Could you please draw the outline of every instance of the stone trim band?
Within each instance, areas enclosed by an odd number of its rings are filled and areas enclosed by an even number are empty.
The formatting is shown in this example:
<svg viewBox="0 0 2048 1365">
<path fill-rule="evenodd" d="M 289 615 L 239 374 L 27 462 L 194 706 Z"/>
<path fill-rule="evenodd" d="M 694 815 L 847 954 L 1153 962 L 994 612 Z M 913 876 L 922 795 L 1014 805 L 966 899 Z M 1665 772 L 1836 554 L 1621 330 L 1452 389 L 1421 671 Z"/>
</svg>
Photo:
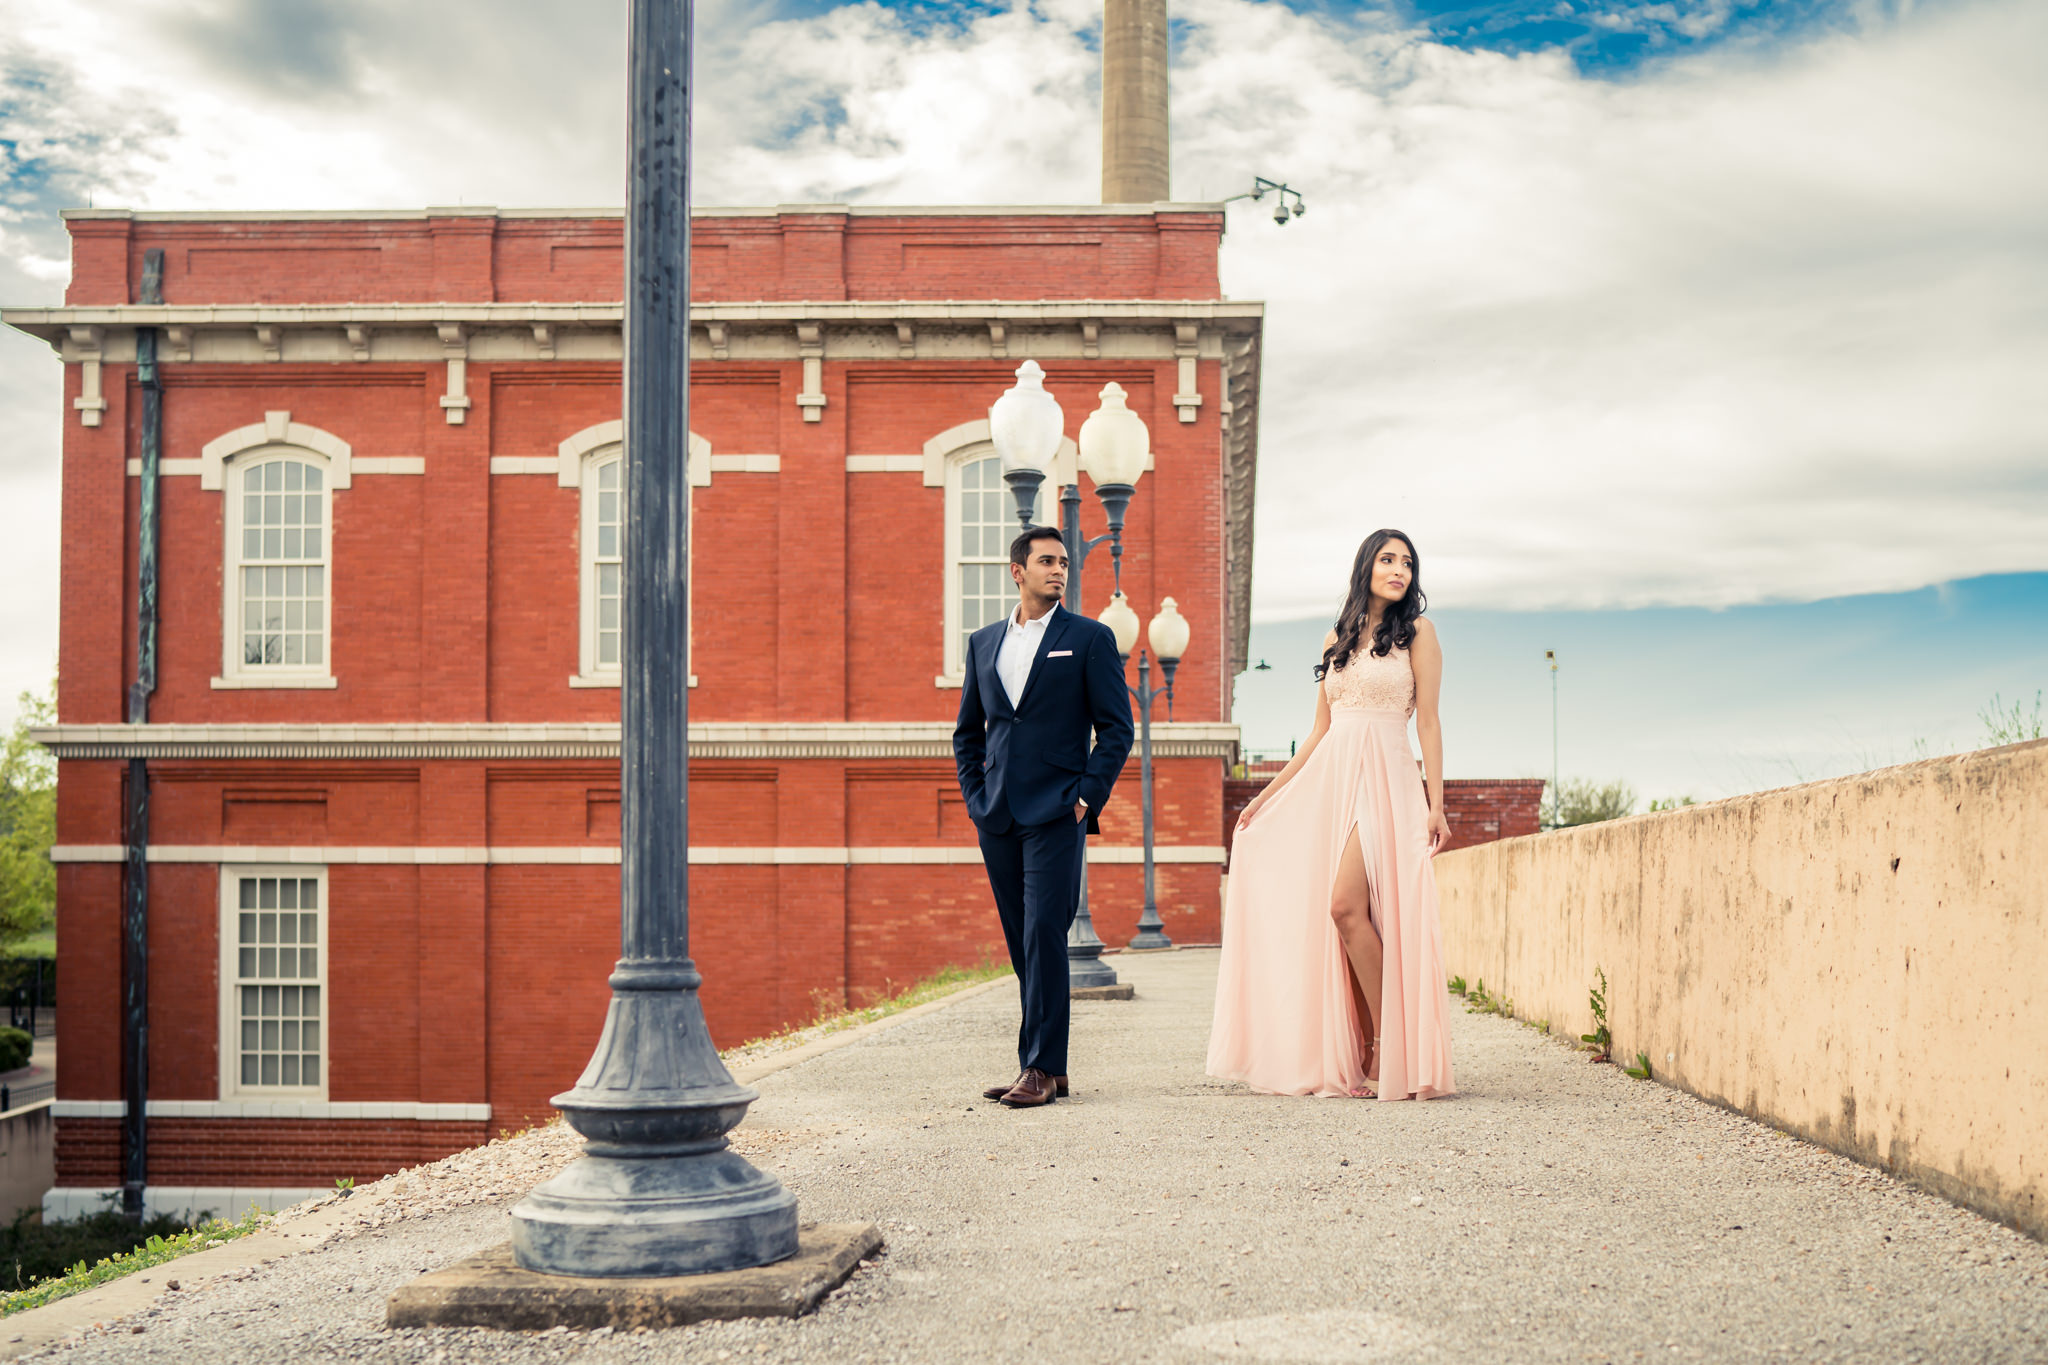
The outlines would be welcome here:
<svg viewBox="0 0 2048 1365">
<path fill-rule="evenodd" d="M 617 846 L 433 845 L 409 846 L 222 846 L 154 844 L 148 849 L 148 862 L 165 864 L 416 865 L 551 866 L 574 865 L 605 866 L 621 862 Z M 883 865 L 981 865 L 978 848 L 946 846 L 773 846 L 755 847 L 692 845 L 687 854 L 690 865 L 862 866 Z M 125 847 L 117 844 L 76 844 L 53 846 L 49 859 L 58 864 L 117 864 L 125 861 Z M 1221 864 L 1227 860 L 1223 846 L 1172 845 L 1154 847 L 1155 862 L 1163 864 Z M 1092 845 L 1088 850 L 1089 863 L 1110 865 L 1143 863 L 1141 847 Z"/>
<path fill-rule="evenodd" d="M 491 1119 L 492 1109 L 488 1103 L 281 1101 L 206 1101 L 149 1100 L 145 1109 L 149 1118 L 205 1118 L 327 1120 L 391 1120 L 437 1122 L 483 1122 Z M 126 1115 L 125 1100 L 58 1100 L 52 1101 L 54 1118 L 120 1118 Z"/>
<path fill-rule="evenodd" d="M 620 726 L 615 723 L 566 724 L 351 725 L 63 725 L 34 729 L 31 736 L 60 759 L 617 759 L 620 755 Z M 690 725 L 691 759 L 952 759 L 950 722 L 773 724 L 713 723 Z M 1241 734 L 1237 725 L 1189 722 L 1154 725 L 1154 758 L 1211 758 L 1234 763 Z"/>
</svg>

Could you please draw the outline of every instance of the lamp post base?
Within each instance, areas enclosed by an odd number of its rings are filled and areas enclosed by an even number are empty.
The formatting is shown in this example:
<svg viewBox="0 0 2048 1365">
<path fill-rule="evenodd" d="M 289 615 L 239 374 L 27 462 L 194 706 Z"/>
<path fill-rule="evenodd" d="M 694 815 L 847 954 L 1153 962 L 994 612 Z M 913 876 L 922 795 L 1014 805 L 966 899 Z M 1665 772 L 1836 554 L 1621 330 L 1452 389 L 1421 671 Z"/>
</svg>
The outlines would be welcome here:
<svg viewBox="0 0 2048 1365">
<path fill-rule="evenodd" d="M 1069 969 L 1070 989 L 1089 989 L 1116 985 L 1118 981 L 1116 971 L 1100 959 L 1101 947 L 1099 943 L 1090 950 L 1079 950 L 1075 945 L 1069 944 Z"/>
<path fill-rule="evenodd" d="M 725 1135 L 740 1123 L 757 1093 L 734 1082 L 717 1055 L 701 1015 L 695 966 L 685 960 L 622 960 L 612 977 L 613 999 L 594 1056 L 577 1086 L 551 1100 L 587 1142 L 583 1156 L 512 1209 L 514 1254 L 520 1269 L 548 1274 L 593 1277 L 675 1276 L 744 1269 L 783 1260 L 798 1251 L 797 1200 L 774 1176 L 757 1169 L 729 1147 Z"/>
<path fill-rule="evenodd" d="M 688 1275 L 766 1265 L 794 1256 L 798 1249 L 797 1200 L 780 1182 L 727 1149 L 693 1155 L 625 1158 L 586 1155 L 534 1191 L 512 1211 L 513 1249 L 519 1267 L 540 1273 L 608 1278 Z"/>
<path fill-rule="evenodd" d="M 1139 931 L 1127 945 L 1127 951 L 1142 951 L 1170 949 L 1174 946 L 1171 940 L 1163 931 L 1163 926 L 1141 926 Z"/>
</svg>

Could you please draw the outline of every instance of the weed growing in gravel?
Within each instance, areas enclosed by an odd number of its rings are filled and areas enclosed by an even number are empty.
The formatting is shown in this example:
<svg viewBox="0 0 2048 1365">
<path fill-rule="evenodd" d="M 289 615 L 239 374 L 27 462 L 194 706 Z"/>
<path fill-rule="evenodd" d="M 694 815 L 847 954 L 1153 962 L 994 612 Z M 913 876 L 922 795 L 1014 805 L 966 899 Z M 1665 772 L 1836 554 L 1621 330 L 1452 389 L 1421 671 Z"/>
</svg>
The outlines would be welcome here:
<svg viewBox="0 0 2048 1365">
<path fill-rule="evenodd" d="M 1488 990 L 1482 978 L 1477 980 L 1465 994 L 1467 1013 L 1494 1014 L 1512 1019 L 1514 1013 L 1513 1000 L 1495 995 Z"/>
<path fill-rule="evenodd" d="M 104 1257 L 90 1265 L 82 1259 L 61 1276 L 43 1279 L 22 1289 L 0 1295 L 0 1317 L 42 1305 L 188 1254 L 233 1240 L 258 1230 L 268 1221 L 270 1214 L 254 1209 L 236 1223 L 210 1219 L 196 1227 L 168 1236 L 151 1236 L 133 1250 Z"/>
<path fill-rule="evenodd" d="M 1640 1080 L 1647 1080 L 1651 1078 L 1652 1072 L 1650 1060 L 1645 1052 L 1638 1051 L 1635 1065 L 1623 1068 L 1625 1074 Z"/>
<path fill-rule="evenodd" d="M 1592 1060 L 1599 1062 L 1609 1061 L 1612 1042 L 1606 999 L 1608 984 L 1603 969 L 1596 965 L 1596 983 L 1589 993 L 1589 1002 L 1596 1026 L 1593 1032 L 1581 1036 L 1581 1042 L 1588 1045 L 1595 1054 Z"/>
<path fill-rule="evenodd" d="M 1448 985 L 1449 991 L 1460 996 L 1467 995 L 1467 984 L 1461 975 L 1454 975 L 1449 978 Z"/>
</svg>

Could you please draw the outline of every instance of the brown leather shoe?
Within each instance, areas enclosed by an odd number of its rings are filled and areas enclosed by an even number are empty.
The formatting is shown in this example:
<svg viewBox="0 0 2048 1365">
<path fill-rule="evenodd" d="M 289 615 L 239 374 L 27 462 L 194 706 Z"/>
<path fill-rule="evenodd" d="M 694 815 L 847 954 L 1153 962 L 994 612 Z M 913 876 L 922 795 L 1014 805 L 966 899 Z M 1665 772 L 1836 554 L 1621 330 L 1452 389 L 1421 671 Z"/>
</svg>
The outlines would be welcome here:
<svg viewBox="0 0 2048 1365">
<path fill-rule="evenodd" d="M 999 1101 L 1015 1087 L 1022 1078 L 1021 1072 L 1018 1081 L 1000 1084 L 984 1090 L 982 1094 L 984 1098 Z M 1058 1097 L 1067 1097 L 1069 1093 L 1069 1078 L 1064 1075 L 1053 1076 Z"/>
<path fill-rule="evenodd" d="M 1008 1107 L 1036 1107 L 1052 1103 L 1056 1097 L 1057 1089 L 1055 1078 L 1046 1072 L 1035 1067 L 1025 1069 L 1016 1086 L 1002 1096 L 1000 1102 Z"/>
</svg>

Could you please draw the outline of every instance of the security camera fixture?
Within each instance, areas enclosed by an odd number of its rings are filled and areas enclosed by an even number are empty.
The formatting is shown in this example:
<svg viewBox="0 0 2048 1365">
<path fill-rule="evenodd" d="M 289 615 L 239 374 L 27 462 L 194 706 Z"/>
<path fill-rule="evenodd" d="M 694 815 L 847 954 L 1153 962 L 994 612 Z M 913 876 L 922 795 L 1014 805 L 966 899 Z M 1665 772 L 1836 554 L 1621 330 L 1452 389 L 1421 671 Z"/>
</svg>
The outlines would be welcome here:
<svg viewBox="0 0 2048 1365">
<path fill-rule="evenodd" d="M 1302 194 L 1286 184 L 1255 176 L 1253 190 L 1225 198 L 1223 204 L 1245 199 L 1260 203 L 1269 192 L 1277 196 L 1272 216 L 1277 225 L 1284 226 L 1293 218 L 1298 218 L 1306 212 Z"/>
</svg>

